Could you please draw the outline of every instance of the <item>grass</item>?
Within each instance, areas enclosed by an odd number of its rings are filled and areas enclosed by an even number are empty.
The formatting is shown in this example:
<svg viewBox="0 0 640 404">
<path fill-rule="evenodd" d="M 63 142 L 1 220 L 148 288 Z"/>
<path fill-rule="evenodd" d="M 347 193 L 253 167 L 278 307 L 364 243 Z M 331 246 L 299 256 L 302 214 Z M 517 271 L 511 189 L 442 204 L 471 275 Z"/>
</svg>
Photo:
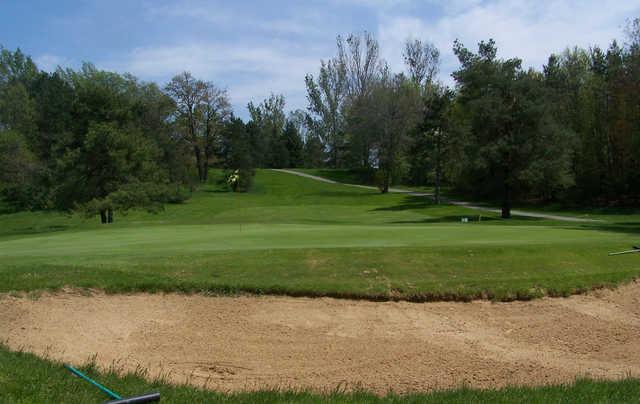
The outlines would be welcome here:
<svg viewBox="0 0 640 404">
<path fill-rule="evenodd" d="M 365 171 L 352 170 L 348 169 L 295 169 L 295 171 L 320 177 L 332 180 L 340 183 L 362 185 L 375 186 L 375 182 L 371 180 Z M 413 186 L 402 184 L 396 184 L 391 187 L 397 189 L 417 192 L 432 193 L 434 192 L 434 187 L 430 186 Z"/>
<path fill-rule="evenodd" d="M 112 292 L 147 291 L 171 291 L 225 293 L 240 292 L 375 299 L 403 299 L 415 301 L 487 298 L 502 300 L 527 299 L 544 295 L 567 295 L 596 287 L 614 285 L 631 280 L 640 274 L 637 256 L 607 257 L 607 252 L 628 248 L 637 232 L 640 216 L 629 215 L 612 222 L 573 224 L 522 218 L 504 222 L 493 215 L 455 206 L 432 204 L 428 198 L 395 194 L 381 195 L 375 191 L 323 183 L 284 173 L 262 170 L 257 173 L 254 190 L 246 194 L 229 193 L 214 182 L 221 173 L 213 171 L 214 180 L 183 205 L 170 205 L 160 214 L 138 212 L 117 216 L 115 225 L 103 226 L 96 220 L 50 212 L 27 212 L 0 215 L 0 292 L 33 291 L 66 287 L 97 288 Z M 471 217 L 471 223 L 460 223 L 460 217 Z"/>
<path fill-rule="evenodd" d="M 573 206 L 556 203 L 546 203 L 548 204 L 517 202 L 513 208 L 517 210 L 545 213 L 562 216 L 568 216 L 610 221 L 617 220 L 619 225 L 628 225 L 635 220 L 635 225 L 640 224 L 637 220 L 640 216 L 640 209 L 632 207 L 586 206 Z M 373 186 L 372 182 L 367 180 L 360 171 L 348 169 L 294 169 L 296 171 L 332 180 L 340 183 Z M 500 200 L 491 201 L 479 200 L 465 196 L 452 194 L 451 188 L 445 185 L 442 189 L 442 193 L 454 200 L 468 200 L 479 206 L 494 207 L 500 206 Z M 434 193 L 434 186 L 414 186 L 400 184 L 392 186 L 396 189 L 418 192 Z"/>
<path fill-rule="evenodd" d="M 482 402 L 513 403 L 527 402 L 534 403 L 560 402 L 565 403 L 609 403 L 636 402 L 640 394 L 640 381 L 635 379 L 612 381 L 577 380 L 576 384 L 533 388 L 514 387 L 498 390 L 476 390 L 465 388 L 451 391 L 403 395 L 389 394 L 383 397 L 357 392 L 352 393 L 337 391 L 325 394 L 289 391 L 265 391 L 246 393 L 225 394 L 184 386 L 170 385 L 161 379 L 150 381 L 145 378 L 146 374 L 143 368 L 132 374 L 123 375 L 114 368 L 103 372 L 90 364 L 80 369 L 107 387 L 126 397 L 156 391 L 161 393 L 162 402 L 175 403 L 282 403 L 478 403 Z M 39 358 L 32 354 L 21 352 L 12 352 L 0 346 L 0 403 L 36 403 L 53 402 L 57 403 L 100 402 L 108 399 L 98 389 L 72 375 L 57 362 Z"/>
<path fill-rule="evenodd" d="M 373 190 L 323 183 L 283 173 L 259 169 L 252 192 L 236 195 L 215 184 L 221 173 L 213 170 L 212 182 L 194 194 L 192 199 L 181 205 L 169 205 L 159 215 L 138 211 L 116 216 L 116 224 L 101 226 L 97 219 L 51 212 L 8 213 L 0 209 L 0 293 L 33 293 L 67 287 L 104 289 L 108 292 L 157 291 L 276 294 L 374 299 L 403 299 L 415 301 L 485 298 L 500 300 L 527 299 L 545 295 L 565 295 L 628 281 L 640 275 L 640 265 L 636 256 L 607 257 L 607 252 L 629 248 L 639 231 L 640 216 L 633 211 L 596 213 L 601 222 L 573 224 L 536 219 L 516 218 L 505 222 L 494 215 L 450 205 L 435 206 L 428 198 L 396 194 L 383 195 Z M 389 403 L 399 402 L 432 403 L 504 402 L 621 402 L 637 400 L 640 395 L 640 381 L 632 379 L 617 382 L 580 380 L 573 385 L 479 391 L 468 389 L 412 395 L 376 397 L 366 393 L 337 392 L 320 395 L 308 392 L 283 391 L 225 394 L 146 380 L 144 371 L 122 376 L 116 369 L 102 372 L 89 364 L 83 370 L 125 396 L 160 390 L 164 402 L 194 402 L 259 403 L 282 402 Z M 99 391 L 67 373 L 58 363 L 21 352 L 11 352 L 0 345 L 0 403 L 55 402 L 97 402 L 107 399 Z M 469 223 L 460 223 L 462 216 L 472 219 Z"/>
</svg>

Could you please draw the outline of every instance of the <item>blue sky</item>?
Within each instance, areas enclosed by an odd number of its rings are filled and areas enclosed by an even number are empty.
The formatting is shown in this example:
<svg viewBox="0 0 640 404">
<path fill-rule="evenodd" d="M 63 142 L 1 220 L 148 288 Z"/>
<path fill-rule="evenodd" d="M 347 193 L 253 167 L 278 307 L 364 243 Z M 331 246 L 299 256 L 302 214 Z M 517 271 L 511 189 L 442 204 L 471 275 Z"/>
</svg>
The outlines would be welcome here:
<svg viewBox="0 0 640 404">
<path fill-rule="evenodd" d="M 0 0 L 0 44 L 9 49 L 19 47 L 32 56 L 41 68 L 51 71 L 56 65 L 78 67 L 82 61 L 91 61 L 100 68 L 131 73 L 141 78 L 163 84 L 176 73 L 185 70 L 228 89 L 237 115 L 246 118 L 246 103 L 251 100 L 258 102 L 272 92 L 285 94 L 288 109 L 306 108 L 304 75 L 317 72 L 320 60 L 334 56 L 336 35 L 367 30 L 374 33 L 380 42 L 382 55 L 396 72 L 403 69 L 401 51 L 404 40 L 409 37 L 425 39 L 435 43 L 442 52 L 441 80 L 451 83 L 450 73 L 458 66 L 451 50 L 453 40 L 458 38 L 471 48 L 482 39 L 495 38 L 501 57 L 521 56 L 525 65 L 540 68 L 550 54 L 575 45 L 586 47 L 596 44 L 605 47 L 615 38 L 624 40 L 623 29 L 627 20 L 640 16 L 640 0 L 594 1 L 553 0 L 549 1 L 499 0 L 350 0 L 300 1 L 110 0 L 58 0 L 54 1 Z"/>
</svg>

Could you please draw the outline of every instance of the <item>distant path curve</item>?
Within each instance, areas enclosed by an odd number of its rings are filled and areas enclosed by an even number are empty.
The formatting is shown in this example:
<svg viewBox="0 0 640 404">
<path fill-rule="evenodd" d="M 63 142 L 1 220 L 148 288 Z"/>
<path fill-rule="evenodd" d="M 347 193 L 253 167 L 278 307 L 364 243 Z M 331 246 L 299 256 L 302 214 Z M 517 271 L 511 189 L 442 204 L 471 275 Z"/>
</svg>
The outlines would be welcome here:
<svg viewBox="0 0 640 404">
<path fill-rule="evenodd" d="M 576 217 L 556 215 L 518 210 L 512 210 L 512 215 L 561 221 L 572 222 L 595 222 L 599 220 Z M 366 189 L 378 190 L 377 187 L 362 185 L 344 183 L 317 176 L 292 170 L 284 169 L 271 169 L 274 171 L 286 173 L 303 177 L 327 183 L 336 184 Z M 470 202 L 461 201 L 447 200 L 450 204 L 476 210 L 494 213 L 500 213 L 501 209 L 476 205 Z M 415 196 L 431 197 L 434 193 L 424 193 L 394 188 L 390 188 L 388 192 L 404 194 Z"/>
</svg>

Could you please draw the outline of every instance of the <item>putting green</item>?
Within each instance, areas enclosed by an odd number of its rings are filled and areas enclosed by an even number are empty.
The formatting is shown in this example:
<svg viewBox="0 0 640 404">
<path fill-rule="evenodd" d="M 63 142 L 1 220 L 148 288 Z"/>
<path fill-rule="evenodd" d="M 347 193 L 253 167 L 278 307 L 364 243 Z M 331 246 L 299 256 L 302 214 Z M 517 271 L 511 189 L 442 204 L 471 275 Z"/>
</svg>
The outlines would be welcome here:
<svg viewBox="0 0 640 404">
<path fill-rule="evenodd" d="M 99 258 L 125 256 L 170 256 L 178 254 L 199 253 L 233 250 L 383 247 L 488 246 L 545 245 L 624 242 L 626 237 L 622 234 L 601 231 L 539 226 L 483 226 L 464 224 L 454 224 L 413 226 L 405 225 L 370 226 L 354 225 L 234 224 L 210 225 L 151 226 L 138 228 L 103 229 L 68 233 L 55 233 L 42 236 L 34 236 L 0 242 L 0 258 L 34 257 L 55 259 L 62 257 L 88 257 Z"/>
<path fill-rule="evenodd" d="M 299 295 L 323 295 L 377 298 L 395 297 L 415 299 L 462 298 L 492 296 L 500 298 L 531 297 L 545 293 L 566 294 L 596 286 L 627 281 L 640 274 L 638 256 L 607 257 L 607 252 L 629 247 L 639 217 L 626 215 L 622 223 L 608 221 L 574 224 L 535 219 L 500 220 L 494 213 L 478 217 L 478 212 L 463 207 L 432 204 L 428 198 L 405 195 L 382 195 L 375 191 L 319 182 L 286 173 L 258 171 L 253 192 L 235 195 L 214 182 L 199 191 L 186 204 L 170 205 L 162 213 L 131 212 L 128 216 L 118 215 L 114 225 L 102 226 L 96 220 L 53 213 L 24 213 L 0 215 L 0 292 L 57 288 L 66 286 L 100 288 L 112 291 L 180 290 L 187 291 L 281 293 Z M 472 219 L 468 224 L 459 222 L 465 216 Z M 220 172 L 212 172 L 212 178 L 220 177 Z"/>
</svg>

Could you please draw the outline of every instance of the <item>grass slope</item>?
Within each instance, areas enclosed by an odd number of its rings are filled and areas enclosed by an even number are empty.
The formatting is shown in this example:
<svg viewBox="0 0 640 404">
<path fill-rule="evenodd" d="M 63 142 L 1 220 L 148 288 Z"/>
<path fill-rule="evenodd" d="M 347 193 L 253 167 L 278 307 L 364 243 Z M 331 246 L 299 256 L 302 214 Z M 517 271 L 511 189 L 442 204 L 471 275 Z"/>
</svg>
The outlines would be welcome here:
<svg viewBox="0 0 640 404">
<path fill-rule="evenodd" d="M 504 300 L 535 297 L 544 294 L 563 295 L 602 285 L 611 285 L 629 280 L 640 274 L 637 256 L 606 257 L 607 252 L 630 246 L 630 235 L 636 234 L 639 215 L 624 216 L 624 221 L 574 225 L 534 219 L 499 220 L 494 214 L 482 214 L 462 207 L 433 205 L 427 198 L 396 194 L 382 195 L 375 191 L 324 183 L 284 173 L 262 170 L 257 173 L 254 190 L 246 194 L 235 194 L 214 183 L 220 172 L 213 172 L 214 181 L 181 205 L 171 205 L 159 214 L 136 212 L 116 217 L 116 224 L 102 227 L 97 220 L 53 213 L 31 212 L 0 215 L 0 292 L 30 291 L 68 286 L 104 289 L 111 292 L 134 291 L 204 291 L 218 293 L 242 292 L 383 299 L 434 300 L 486 297 Z M 459 223 L 462 216 L 471 217 L 472 223 Z"/>
<path fill-rule="evenodd" d="M 284 392 L 272 391 L 248 393 L 224 394 L 183 386 L 173 386 L 160 381 L 145 381 L 144 371 L 123 376 L 115 372 L 100 372 L 93 366 L 84 366 L 82 370 L 101 383 L 125 397 L 156 391 L 160 391 L 162 402 L 173 403 L 282 403 L 472 403 L 476 402 L 519 403 L 523 402 L 538 403 L 560 402 L 565 403 L 609 403 L 636 402 L 640 394 L 640 381 L 632 379 L 615 382 L 580 380 L 570 386 L 553 386 L 534 388 L 508 388 L 500 390 L 481 390 L 461 389 L 452 391 L 400 396 L 391 394 L 383 398 L 364 393 L 342 393 L 338 392 L 321 395 L 305 392 Z M 102 402 L 108 398 L 96 388 L 68 373 L 60 363 L 41 359 L 31 354 L 19 352 L 11 352 L 0 346 L 0 403 L 37 403 L 52 402 L 59 403 Z"/>
</svg>

